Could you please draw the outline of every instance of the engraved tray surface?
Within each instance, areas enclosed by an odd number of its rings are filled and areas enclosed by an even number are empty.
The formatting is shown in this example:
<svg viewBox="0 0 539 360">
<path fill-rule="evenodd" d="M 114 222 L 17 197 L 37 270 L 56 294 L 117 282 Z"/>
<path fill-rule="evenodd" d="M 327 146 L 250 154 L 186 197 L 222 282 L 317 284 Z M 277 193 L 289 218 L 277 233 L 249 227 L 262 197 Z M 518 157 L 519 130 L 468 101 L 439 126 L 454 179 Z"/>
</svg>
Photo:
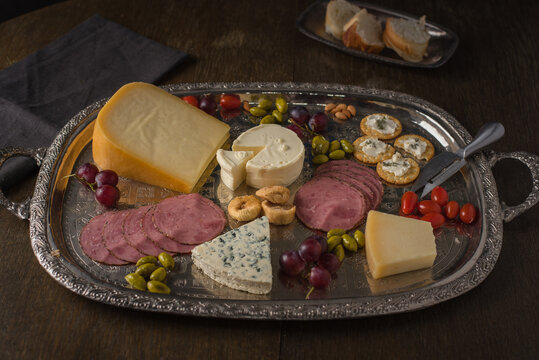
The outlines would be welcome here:
<svg viewBox="0 0 539 360">
<path fill-rule="evenodd" d="M 299 31 L 310 38 L 354 56 L 360 57 L 379 62 L 403 66 L 419 68 L 436 68 L 441 66 L 449 60 L 457 48 L 459 41 L 458 35 L 451 30 L 440 25 L 434 23 L 427 17 L 425 25 L 430 37 L 426 56 L 419 62 L 414 63 L 403 59 L 396 52 L 386 46 L 379 54 L 371 53 L 347 47 L 341 41 L 325 31 L 325 14 L 328 1 L 323 0 L 314 3 L 304 10 L 297 20 L 296 25 Z M 390 17 L 401 18 L 412 20 L 418 20 L 420 16 L 411 15 L 398 11 L 385 8 L 381 6 L 368 4 L 362 2 L 350 1 L 356 5 L 367 10 L 371 14 L 375 15 L 382 23 L 384 27 L 386 19 Z"/>
<path fill-rule="evenodd" d="M 169 276 L 168 283 L 173 293 L 169 296 L 127 289 L 123 276 L 134 270 L 134 265 L 108 266 L 91 261 L 81 250 L 77 239 L 82 228 L 93 216 L 105 211 L 93 198 L 93 194 L 69 176 L 80 164 L 91 161 L 91 137 L 95 118 L 106 98 L 88 107 L 75 116 L 61 131 L 49 149 L 40 171 L 31 205 L 30 231 L 33 250 L 42 266 L 60 283 L 76 293 L 101 302 L 130 308 L 199 316 L 268 319 L 324 319 L 360 317 L 402 312 L 424 308 L 455 297 L 477 286 L 492 270 L 500 252 L 502 241 L 502 226 L 497 191 L 488 163 L 482 154 L 475 155 L 462 170 L 444 185 L 452 200 L 475 203 L 482 217 L 472 225 L 447 225 L 435 231 L 438 255 L 432 268 L 416 271 L 375 280 L 369 274 L 363 249 L 347 257 L 328 289 L 314 291 L 309 300 L 304 300 L 308 287 L 297 279 L 284 276 L 279 272 L 278 258 L 282 251 L 297 247 L 304 238 L 313 233 L 296 220 L 289 226 L 271 226 L 271 252 L 273 271 L 273 288 L 269 295 L 255 295 L 227 288 L 212 281 L 192 265 L 189 255 L 175 256 L 176 267 Z M 360 136 L 359 123 L 363 116 L 376 112 L 384 112 L 396 116 L 403 124 L 403 134 L 414 133 L 427 137 L 434 143 L 437 152 L 460 147 L 471 140 L 470 135 L 454 118 L 442 109 L 409 95 L 389 91 L 331 84 L 255 83 L 206 83 L 171 85 L 163 87 L 174 95 L 237 93 L 243 100 L 254 101 L 262 94 L 271 97 L 281 94 L 287 98 L 289 105 L 306 105 L 310 112 L 321 111 L 327 102 L 343 102 L 357 106 L 358 115 L 342 125 L 332 121 L 328 133 L 330 138 L 345 138 L 351 141 Z M 121 178 L 118 186 L 121 192 L 120 208 L 129 208 L 156 202 L 177 193 L 164 189 Z M 226 206 L 233 196 L 252 193 L 256 190 L 243 185 L 233 192 L 220 183 L 218 165 L 213 172 L 208 171 L 198 190 L 221 206 L 226 213 Z M 379 210 L 398 214 L 400 197 L 409 187 L 384 185 L 384 198 Z M 231 140 L 255 123 L 244 113 L 228 121 L 231 126 Z M 304 171 L 298 180 L 290 186 L 292 195 L 312 174 L 310 149 L 307 143 Z M 231 218 L 225 231 L 240 225 Z"/>
</svg>

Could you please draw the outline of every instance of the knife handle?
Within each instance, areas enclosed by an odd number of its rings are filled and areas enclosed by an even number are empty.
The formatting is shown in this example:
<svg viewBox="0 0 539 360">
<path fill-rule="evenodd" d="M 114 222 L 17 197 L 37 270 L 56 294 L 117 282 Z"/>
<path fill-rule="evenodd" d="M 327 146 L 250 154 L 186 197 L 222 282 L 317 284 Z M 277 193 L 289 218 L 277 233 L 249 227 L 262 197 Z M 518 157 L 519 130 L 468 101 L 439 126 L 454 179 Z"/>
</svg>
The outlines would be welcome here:
<svg viewBox="0 0 539 360">
<path fill-rule="evenodd" d="M 465 158 L 469 156 L 475 152 L 489 145 L 503 137 L 505 130 L 502 124 L 498 122 L 488 122 L 482 126 L 473 140 L 467 146 L 463 148 L 459 155 Z"/>
</svg>

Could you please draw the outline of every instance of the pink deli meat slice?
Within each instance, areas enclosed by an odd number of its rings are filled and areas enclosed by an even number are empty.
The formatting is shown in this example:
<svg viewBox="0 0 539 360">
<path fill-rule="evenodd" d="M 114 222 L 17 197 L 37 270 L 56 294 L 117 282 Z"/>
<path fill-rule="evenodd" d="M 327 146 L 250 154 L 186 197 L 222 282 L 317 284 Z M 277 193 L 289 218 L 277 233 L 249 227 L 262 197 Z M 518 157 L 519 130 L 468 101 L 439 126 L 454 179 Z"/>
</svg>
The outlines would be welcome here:
<svg viewBox="0 0 539 360">
<path fill-rule="evenodd" d="M 368 210 L 365 205 L 365 201 L 361 193 L 357 190 L 335 179 L 323 177 L 316 178 L 304 184 L 295 195 L 294 203 L 296 206 L 296 216 L 309 228 L 327 231 L 334 228 L 341 228 L 346 230 L 350 230 L 359 225 L 365 217 Z"/>
<path fill-rule="evenodd" d="M 354 168 L 359 170 L 373 177 L 378 178 L 376 171 L 357 162 L 353 160 L 332 160 L 321 165 L 316 168 L 316 174 L 327 169 L 332 169 L 344 167 L 345 168 Z"/>
<path fill-rule="evenodd" d="M 112 255 L 108 249 L 106 248 L 102 238 L 104 226 L 111 215 L 111 212 L 93 217 L 89 222 L 82 230 L 80 236 L 80 245 L 85 254 L 89 256 L 93 260 L 110 265 L 123 265 L 128 263 Z"/>
<path fill-rule="evenodd" d="M 366 186 L 370 188 L 374 196 L 373 205 L 373 209 L 377 207 L 380 203 L 382 199 L 384 190 L 383 191 L 383 186 L 379 178 L 372 177 L 363 171 L 353 168 L 338 167 L 333 169 L 327 169 L 317 173 L 314 177 L 323 176 L 333 176 L 346 177 L 349 179 L 353 179 L 353 181 L 358 181 L 362 182 Z"/>
<path fill-rule="evenodd" d="M 161 252 L 165 252 L 165 250 L 154 243 L 144 232 L 142 228 L 142 221 L 146 213 L 152 206 L 144 206 L 131 210 L 124 220 L 123 227 L 124 239 L 141 253 L 147 255 L 158 256 Z"/>
<path fill-rule="evenodd" d="M 106 248 L 116 257 L 122 260 L 130 262 L 135 262 L 144 255 L 130 245 L 125 239 L 123 232 L 123 224 L 125 217 L 129 214 L 130 210 L 120 211 L 112 212 L 105 225 L 103 231 L 103 240 Z"/>
<path fill-rule="evenodd" d="M 158 230 L 155 225 L 153 219 L 156 206 L 150 208 L 146 213 L 143 218 L 142 223 L 142 228 L 145 235 L 159 247 L 169 252 L 174 253 L 189 253 L 194 246 L 179 243 Z"/>
<path fill-rule="evenodd" d="M 157 229 L 167 236 L 183 244 L 197 245 L 213 239 L 219 235 L 223 230 L 226 224 L 226 217 L 222 209 L 210 200 L 197 193 L 181 195 L 163 200 L 155 208 L 153 215 L 153 220 Z"/>
<path fill-rule="evenodd" d="M 374 194 L 372 189 L 364 182 L 360 180 L 338 172 L 328 173 L 322 173 L 314 178 L 326 177 L 335 179 L 340 181 L 362 192 L 364 196 L 367 209 L 373 209 L 375 204 L 375 200 L 377 195 Z"/>
</svg>

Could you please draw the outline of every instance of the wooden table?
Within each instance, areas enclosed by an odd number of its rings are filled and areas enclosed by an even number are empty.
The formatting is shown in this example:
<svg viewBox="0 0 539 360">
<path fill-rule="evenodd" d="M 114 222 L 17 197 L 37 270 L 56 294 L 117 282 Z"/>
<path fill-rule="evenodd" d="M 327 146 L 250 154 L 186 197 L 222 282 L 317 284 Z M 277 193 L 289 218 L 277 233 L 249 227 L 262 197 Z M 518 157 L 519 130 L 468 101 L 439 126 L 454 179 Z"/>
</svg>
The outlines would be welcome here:
<svg viewBox="0 0 539 360">
<path fill-rule="evenodd" d="M 539 210 L 537 206 L 504 226 L 504 244 L 496 266 L 487 279 L 473 290 L 457 298 L 423 310 L 404 314 L 353 320 L 302 322 L 242 321 L 184 317 L 127 310 L 90 301 L 67 290 L 54 281 L 39 265 L 31 249 L 27 221 L 19 220 L 4 209 L 0 209 L 0 272 L 4 281 L 0 291 L 0 354 L 7 358 L 116 358 L 129 359 L 150 358 L 259 359 L 349 358 L 429 359 L 476 358 L 531 359 L 539 356 L 537 303 Z M 532 1 L 515 6 L 512 2 L 440 2 L 383 0 L 377 3 L 413 14 L 426 14 L 428 19 L 454 30 L 460 37 L 460 44 L 451 60 L 441 68 L 426 70 L 390 66 L 353 57 L 307 38 L 295 30 L 295 19 L 310 1 L 232 2 L 191 1 L 95 0 L 74 0 L 56 4 L 0 24 L 0 69 L 7 67 L 59 37 L 92 15 L 98 14 L 159 42 L 188 52 L 194 59 L 166 75 L 161 83 L 232 81 L 317 82 L 350 84 L 394 90 L 422 98 L 451 112 L 473 135 L 485 121 L 501 121 L 506 129 L 506 136 L 492 147 L 503 152 L 522 150 L 539 154 L 538 68 L 539 42 L 534 34 L 539 9 Z M 522 165 L 506 160 L 494 168 L 501 199 L 510 204 L 521 203 L 531 186 L 531 179 Z M 32 179 L 7 193 L 12 199 L 22 199 L 32 191 Z"/>
</svg>

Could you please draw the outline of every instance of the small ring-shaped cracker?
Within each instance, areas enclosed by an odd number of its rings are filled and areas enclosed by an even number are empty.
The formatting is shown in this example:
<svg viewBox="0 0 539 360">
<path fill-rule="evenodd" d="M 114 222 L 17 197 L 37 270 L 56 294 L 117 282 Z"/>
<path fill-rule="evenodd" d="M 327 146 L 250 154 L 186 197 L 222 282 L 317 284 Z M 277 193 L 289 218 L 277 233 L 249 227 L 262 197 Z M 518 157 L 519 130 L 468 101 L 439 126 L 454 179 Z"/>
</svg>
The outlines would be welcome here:
<svg viewBox="0 0 539 360">
<path fill-rule="evenodd" d="M 396 118 L 390 115 L 381 113 L 371 114 L 366 116 L 361 120 L 360 127 L 363 133 L 369 136 L 373 136 L 379 139 L 384 140 L 389 140 L 394 138 L 398 136 L 402 131 L 402 125 L 400 121 Z M 385 134 L 373 128 L 366 125 L 368 118 L 373 115 L 381 115 L 386 117 L 392 121 L 396 123 L 397 126 L 394 132 L 390 134 Z"/>
<path fill-rule="evenodd" d="M 408 170 L 405 174 L 401 176 L 396 176 L 393 172 L 384 171 L 382 167 L 382 162 L 378 162 L 376 169 L 377 172 L 380 177 L 387 182 L 393 184 L 402 185 L 410 183 L 414 181 L 418 176 L 420 172 L 420 168 L 417 162 L 410 158 L 405 158 L 408 162 L 410 164 L 410 168 Z"/>
<path fill-rule="evenodd" d="M 406 154 L 410 155 L 419 160 L 424 160 L 429 161 L 435 155 L 435 150 L 433 144 L 427 139 L 419 135 L 413 134 L 406 134 L 408 135 L 403 135 L 397 138 L 394 143 L 394 147 L 401 149 L 406 152 Z M 418 158 L 413 154 L 405 150 L 404 147 L 403 141 L 411 138 L 415 138 L 420 140 L 426 143 L 426 148 L 422 155 Z"/>
<path fill-rule="evenodd" d="M 395 152 L 394 147 L 388 144 L 384 153 L 378 154 L 376 157 L 365 154 L 360 146 L 361 143 L 370 138 L 375 140 L 375 137 L 369 136 L 364 136 L 357 139 L 353 142 L 354 152 L 354 157 L 358 160 L 364 163 L 371 164 L 375 164 L 381 161 L 391 158 Z"/>
</svg>

